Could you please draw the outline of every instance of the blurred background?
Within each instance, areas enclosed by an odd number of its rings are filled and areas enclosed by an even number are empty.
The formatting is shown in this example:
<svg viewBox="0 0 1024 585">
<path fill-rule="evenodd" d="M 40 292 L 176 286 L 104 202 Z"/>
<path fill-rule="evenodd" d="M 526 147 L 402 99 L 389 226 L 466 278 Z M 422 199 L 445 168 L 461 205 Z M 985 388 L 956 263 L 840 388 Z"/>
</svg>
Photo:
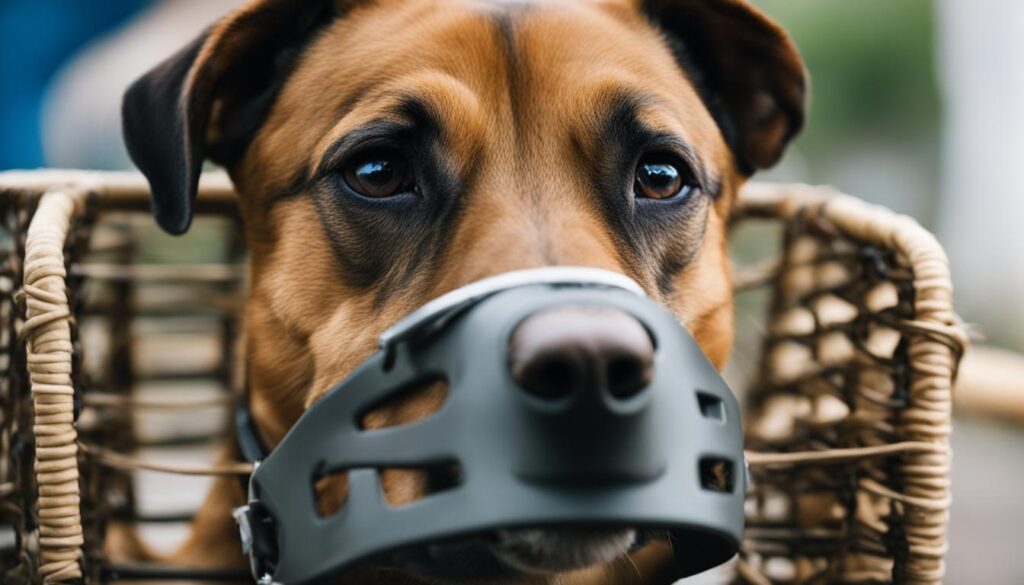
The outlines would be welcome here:
<svg viewBox="0 0 1024 585">
<path fill-rule="evenodd" d="M 1024 352 L 1024 161 L 1024 3 L 1017 0 L 870 0 L 848 1 L 798 0 L 753 0 L 791 32 L 805 56 L 812 78 L 812 104 L 806 129 L 780 166 L 759 179 L 831 184 L 844 191 L 911 215 L 940 236 L 952 259 L 960 315 L 992 345 Z M 109 169 L 130 167 L 120 139 L 119 97 L 128 83 L 188 40 L 238 0 L 106 0 L 97 3 L 68 0 L 0 0 L 0 170 L 43 166 Z M 1024 482 L 1020 453 L 1024 451 L 1024 416 L 1020 415 L 1024 380 L 1011 380 L 1019 410 L 986 408 L 957 420 L 949 583 L 1024 583 L 1024 555 L 1020 555 L 1019 527 L 1024 525 L 1024 506 L 1017 495 Z M 999 359 L 998 352 L 982 351 L 983 358 Z"/>
</svg>

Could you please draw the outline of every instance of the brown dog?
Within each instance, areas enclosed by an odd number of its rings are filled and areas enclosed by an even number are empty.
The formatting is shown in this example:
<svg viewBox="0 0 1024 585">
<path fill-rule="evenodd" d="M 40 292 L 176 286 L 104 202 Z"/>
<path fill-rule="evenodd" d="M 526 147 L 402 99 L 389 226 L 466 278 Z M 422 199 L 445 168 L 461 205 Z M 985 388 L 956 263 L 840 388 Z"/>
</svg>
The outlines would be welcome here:
<svg viewBox="0 0 1024 585">
<path fill-rule="evenodd" d="M 593 266 L 626 273 L 678 316 L 717 366 L 724 364 L 732 341 L 732 294 L 726 251 L 726 223 L 739 187 L 754 170 L 772 165 L 802 124 L 806 90 L 805 69 L 791 41 L 780 28 L 743 0 L 257 0 L 217 23 L 186 48 L 132 85 L 124 101 L 125 136 L 132 157 L 151 182 L 156 219 L 167 230 L 178 234 L 188 229 L 199 170 L 206 158 L 227 167 L 236 186 L 251 254 L 251 294 L 246 311 L 252 408 L 264 440 L 272 446 L 317 398 L 373 351 L 379 334 L 399 318 L 448 290 L 502 271 L 549 265 Z M 432 575 L 416 576 L 381 570 L 350 582 L 417 583 L 475 573 L 477 581 L 622 583 L 664 580 L 662 543 L 639 549 L 635 530 L 517 530 L 489 540 L 485 552 L 447 559 Z M 230 509 L 243 501 L 237 481 L 217 482 L 174 562 L 206 566 L 243 564 Z M 375 428 L 423 418 L 440 406 L 445 388 L 432 387 L 367 415 L 364 425 Z M 430 491 L 432 478 L 420 470 L 384 470 L 384 494 L 394 503 L 410 502 Z M 346 488 L 342 479 L 320 487 L 341 502 Z"/>
</svg>

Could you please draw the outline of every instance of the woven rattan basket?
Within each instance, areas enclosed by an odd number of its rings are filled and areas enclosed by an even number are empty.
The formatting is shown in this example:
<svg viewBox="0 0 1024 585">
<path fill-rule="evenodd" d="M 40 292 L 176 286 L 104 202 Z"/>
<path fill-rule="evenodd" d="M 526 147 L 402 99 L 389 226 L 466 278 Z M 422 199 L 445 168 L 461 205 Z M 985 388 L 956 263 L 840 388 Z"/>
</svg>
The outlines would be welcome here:
<svg viewBox="0 0 1024 585">
<path fill-rule="evenodd" d="M 236 349 L 244 290 L 244 254 L 231 189 L 223 175 L 203 179 L 197 210 L 200 219 L 186 240 L 200 238 L 205 255 L 201 265 L 159 258 L 160 238 L 147 215 L 149 194 L 142 178 L 133 174 L 39 171 L 0 173 L 0 368 L 0 580 L 5 583 L 68 582 L 175 576 L 174 568 L 117 565 L 103 555 L 104 534 L 112 521 L 144 525 L 188 521 L 188 513 L 154 514 L 141 507 L 136 475 L 140 469 L 182 473 L 245 473 L 246 465 L 195 466 L 155 462 L 139 455 L 185 444 L 222 441 L 227 428 L 227 410 L 241 383 Z M 766 324 L 759 370 L 745 395 L 750 474 L 747 539 L 730 579 L 751 583 L 938 583 L 942 581 L 947 519 L 951 385 L 965 341 L 953 315 L 948 267 L 942 250 L 932 236 L 911 220 L 848 197 L 807 186 L 748 186 L 736 215 L 737 226 L 759 220 L 775 226 L 781 237 L 780 257 L 737 272 L 738 289 L 767 288 Z M 143 417 L 150 411 L 191 418 L 200 410 L 214 409 L 218 423 L 205 433 L 182 436 L 164 420 L 171 433 L 156 437 Z M 209 572 L 204 577 L 221 580 L 244 579 L 243 574 Z M 184 392 L 202 386 L 206 394 Z"/>
<path fill-rule="evenodd" d="M 815 188 L 754 185 L 746 189 L 736 222 L 760 218 L 783 223 L 781 256 L 740 286 L 770 284 L 770 299 L 759 371 L 747 393 L 746 435 L 753 488 L 749 494 L 747 535 L 737 572 L 751 583 L 941 583 L 948 516 L 952 385 L 966 340 L 953 311 L 950 278 L 946 256 L 934 237 L 911 219 L 846 196 Z"/>
</svg>

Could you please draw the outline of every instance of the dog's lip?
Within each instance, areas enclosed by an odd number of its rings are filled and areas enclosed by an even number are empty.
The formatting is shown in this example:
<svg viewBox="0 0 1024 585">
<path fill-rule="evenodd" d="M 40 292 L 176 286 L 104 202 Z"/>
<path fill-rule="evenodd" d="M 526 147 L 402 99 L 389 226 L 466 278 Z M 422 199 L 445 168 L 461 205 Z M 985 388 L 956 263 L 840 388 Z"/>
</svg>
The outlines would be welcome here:
<svg viewBox="0 0 1024 585">
<path fill-rule="evenodd" d="M 456 537 L 409 548 L 396 552 L 391 560 L 397 564 L 396 568 L 430 579 L 437 579 L 446 582 L 475 582 L 485 578 L 491 582 L 511 582 L 523 577 L 523 573 L 515 570 L 500 562 L 493 552 L 497 541 L 496 532 L 487 532 Z"/>
<path fill-rule="evenodd" d="M 559 527 L 536 527 L 489 531 L 459 536 L 406 549 L 395 554 L 393 558 L 401 568 L 425 577 L 457 582 L 478 582 L 482 579 L 492 582 L 517 582 L 522 578 L 556 572 L 556 568 L 535 567 L 519 562 L 500 550 L 503 540 L 503 535 L 518 530 L 552 530 L 557 534 Z M 665 536 L 659 531 L 623 526 L 611 527 L 601 527 L 610 534 L 627 530 L 633 532 L 633 542 L 626 554 L 642 548 L 655 539 Z M 564 567 L 557 570 L 567 570 L 580 567 Z"/>
<path fill-rule="evenodd" d="M 579 569 L 590 566 L 608 563 L 631 551 L 637 539 L 638 530 L 634 528 L 580 528 L 567 527 L 554 529 L 498 531 L 499 544 L 494 547 L 494 553 L 500 562 L 526 575 L 544 575 Z"/>
</svg>

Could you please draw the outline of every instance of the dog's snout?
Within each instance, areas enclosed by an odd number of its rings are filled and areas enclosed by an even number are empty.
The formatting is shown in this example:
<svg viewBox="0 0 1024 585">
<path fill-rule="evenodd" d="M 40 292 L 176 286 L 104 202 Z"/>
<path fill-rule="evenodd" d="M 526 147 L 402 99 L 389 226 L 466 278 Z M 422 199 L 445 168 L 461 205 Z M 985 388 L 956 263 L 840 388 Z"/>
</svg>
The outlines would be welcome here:
<svg viewBox="0 0 1024 585">
<path fill-rule="evenodd" d="M 618 309 L 594 306 L 566 306 L 541 311 L 526 317 L 515 329 L 509 345 L 509 362 L 512 376 L 524 390 L 541 399 L 558 400 L 577 392 L 592 389 L 606 391 L 615 398 L 624 399 L 637 395 L 651 382 L 654 369 L 654 344 L 647 330 L 636 318 Z"/>
</svg>

